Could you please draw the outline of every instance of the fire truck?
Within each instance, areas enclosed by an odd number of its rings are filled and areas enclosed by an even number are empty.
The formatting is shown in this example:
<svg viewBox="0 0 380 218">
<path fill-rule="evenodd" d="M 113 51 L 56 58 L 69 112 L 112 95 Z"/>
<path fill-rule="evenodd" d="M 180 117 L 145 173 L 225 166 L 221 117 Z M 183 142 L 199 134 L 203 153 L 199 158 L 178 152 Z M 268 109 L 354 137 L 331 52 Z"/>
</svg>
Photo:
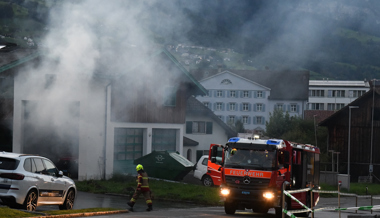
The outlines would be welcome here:
<svg viewBox="0 0 380 218">
<path fill-rule="evenodd" d="M 215 164 L 217 159 L 221 161 L 216 170 L 220 172 L 221 182 L 220 191 L 220 195 L 224 204 L 224 209 L 227 214 L 233 214 L 238 210 L 251 209 L 255 212 L 260 213 L 267 213 L 270 208 L 274 208 L 277 217 L 282 217 L 282 204 L 286 210 L 304 209 L 300 204 L 287 196 L 283 205 L 282 196 L 283 189 L 288 190 L 302 189 L 307 187 L 315 189 L 319 188 L 319 158 L 320 152 L 319 148 L 308 144 L 301 144 L 279 139 L 271 139 L 267 140 L 259 139 L 248 139 L 235 137 L 228 140 L 225 145 L 213 144 L 210 146 L 209 157 L 210 162 Z M 296 193 L 292 195 L 305 205 L 311 207 L 311 191 Z M 313 207 L 319 202 L 319 193 L 313 193 Z M 309 216 L 308 211 L 303 214 L 297 214 L 297 216 Z M 216 172 L 210 171 L 209 173 L 217 174 Z"/>
</svg>

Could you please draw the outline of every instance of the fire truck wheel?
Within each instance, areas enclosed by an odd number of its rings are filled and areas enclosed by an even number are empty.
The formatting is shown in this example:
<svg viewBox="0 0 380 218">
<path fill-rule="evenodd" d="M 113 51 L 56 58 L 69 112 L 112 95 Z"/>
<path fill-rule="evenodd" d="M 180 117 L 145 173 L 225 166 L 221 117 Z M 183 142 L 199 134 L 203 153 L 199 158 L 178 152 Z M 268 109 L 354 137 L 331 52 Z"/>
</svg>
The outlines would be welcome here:
<svg viewBox="0 0 380 218">
<path fill-rule="evenodd" d="M 236 210 L 236 205 L 234 203 L 225 201 L 224 204 L 225 213 L 231 215 L 235 214 Z"/>
<path fill-rule="evenodd" d="M 202 180 L 202 184 L 205 186 L 209 187 L 213 186 L 213 181 L 211 177 L 207 175 L 203 176 Z"/>
</svg>

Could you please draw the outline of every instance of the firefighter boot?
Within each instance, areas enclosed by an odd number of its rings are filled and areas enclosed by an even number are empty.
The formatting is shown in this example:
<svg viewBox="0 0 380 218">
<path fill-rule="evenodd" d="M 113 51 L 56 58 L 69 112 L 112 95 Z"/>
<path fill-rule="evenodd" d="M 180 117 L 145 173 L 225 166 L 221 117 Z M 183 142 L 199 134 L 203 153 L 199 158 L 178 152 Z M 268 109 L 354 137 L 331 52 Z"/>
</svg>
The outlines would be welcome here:
<svg viewBox="0 0 380 218">
<path fill-rule="evenodd" d="M 131 207 L 130 208 L 129 210 L 133 211 L 134 202 L 129 201 L 128 203 L 127 201 L 127 205 Z"/>
<path fill-rule="evenodd" d="M 152 211 L 153 209 L 151 204 L 147 206 L 149 207 L 145 210 L 149 211 Z"/>
</svg>

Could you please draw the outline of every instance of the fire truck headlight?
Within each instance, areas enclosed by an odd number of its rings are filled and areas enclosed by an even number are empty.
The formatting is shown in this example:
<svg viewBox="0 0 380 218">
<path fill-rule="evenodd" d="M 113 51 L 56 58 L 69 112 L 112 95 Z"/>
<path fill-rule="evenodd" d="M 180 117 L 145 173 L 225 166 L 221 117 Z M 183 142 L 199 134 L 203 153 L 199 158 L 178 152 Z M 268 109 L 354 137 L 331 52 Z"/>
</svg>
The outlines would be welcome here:
<svg viewBox="0 0 380 218">
<path fill-rule="evenodd" d="M 225 188 L 221 189 L 221 194 L 224 196 L 228 196 L 230 194 L 230 190 Z"/>
<path fill-rule="evenodd" d="M 271 192 L 265 192 L 264 194 L 263 192 L 263 197 L 269 200 L 270 200 L 274 198 L 274 194 Z"/>
</svg>

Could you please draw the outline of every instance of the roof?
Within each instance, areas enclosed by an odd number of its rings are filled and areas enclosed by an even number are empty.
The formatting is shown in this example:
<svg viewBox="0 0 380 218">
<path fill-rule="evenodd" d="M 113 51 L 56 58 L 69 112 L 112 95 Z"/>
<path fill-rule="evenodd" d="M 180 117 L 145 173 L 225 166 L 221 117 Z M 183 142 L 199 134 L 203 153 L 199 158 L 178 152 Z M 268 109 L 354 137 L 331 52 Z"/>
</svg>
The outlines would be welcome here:
<svg viewBox="0 0 380 218">
<path fill-rule="evenodd" d="M 309 82 L 309 86 L 328 87 L 356 87 L 361 88 L 359 87 L 365 88 L 369 88 L 369 85 L 368 81 L 343 81 L 325 80 L 310 80 Z"/>
<path fill-rule="evenodd" d="M 309 80 L 309 71 L 295 71 L 285 70 L 281 71 L 259 70 L 234 70 L 230 69 L 226 70 L 216 69 L 200 69 L 198 70 L 194 70 L 189 72 L 199 81 L 208 78 L 222 72 L 230 72 L 255 82 L 271 89 L 271 93 L 268 99 L 279 100 L 308 100 Z"/>
<path fill-rule="evenodd" d="M 127 72 L 135 70 L 144 65 L 148 62 L 150 62 L 155 58 L 159 57 L 160 55 L 169 60 L 175 65 L 180 72 L 182 72 L 186 79 L 189 84 L 191 84 L 190 87 L 193 92 L 190 94 L 197 95 L 205 95 L 207 94 L 207 90 L 189 73 L 171 53 L 164 48 L 160 48 L 162 49 L 159 49 L 146 59 L 141 60 L 139 63 L 132 63 L 135 64 L 131 68 L 127 70 Z M 125 72 L 122 72 L 122 74 L 115 75 L 115 81 L 118 81 L 118 78 L 125 76 Z M 102 75 L 102 73 L 98 73 L 95 75 L 102 77 L 109 77 L 109 75 Z"/>
<path fill-rule="evenodd" d="M 188 99 L 186 109 L 186 113 L 193 114 L 200 114 L 208 117 L 212 119 L 225 130 L 226 133 L 229 138 L 237 136 L 237 133 L 234 131 L 225 123 L 217 116 L 207 107 L 195 98 L 192 96 L 191 95 Z"/>
<path fill-rule="evenodd" d="M 186 146 L 196 146 L 200 144 L 198 142 L 193 140 L 189 138 L 184 136 L 183 139 L 183 145 Z"/>
<path fill-rule="evenodd" d="M 325 110 L 305 110 L 304 113 L 304 120 L 314 120 L 314 115 L 315 117 L 315 122 L 318 123 L 324 120 L 329 117 L 333 114 L 335 113 L 335 111 Z"/>
<path fill-rule="evenodd" d="M 373 94 L 374 94 L 373 92 L 375 91 L 375 94 L 379 96 L 380 94 L 380 90 L 379 88 L 373 89 L 375 88 L 372 88 L 361 96 L 356 99 L 350 103 L 348 104 L 340 110 L 336 112 L 324 120 L 319 123 L 320 126 L 327 126 L 329 122 L 334 122 L 334 119 L 338 117 L 343 113 L 348 110 L 350 106 L 357 106 L 361 104 L 359 103 L 363 101 L 361 100 L 368 98 L 372 98 Z"/>
<path fill-rule="evenodd" d="M 16 49 L 11 51 L 5 52 L 0 52 L 0 73 L 1 73 L 12 68 L 29 61 L 34 59 L 40 56 L 41 54 L 42 53 L 38 50 L 34 49 Z"/>
</svg>

